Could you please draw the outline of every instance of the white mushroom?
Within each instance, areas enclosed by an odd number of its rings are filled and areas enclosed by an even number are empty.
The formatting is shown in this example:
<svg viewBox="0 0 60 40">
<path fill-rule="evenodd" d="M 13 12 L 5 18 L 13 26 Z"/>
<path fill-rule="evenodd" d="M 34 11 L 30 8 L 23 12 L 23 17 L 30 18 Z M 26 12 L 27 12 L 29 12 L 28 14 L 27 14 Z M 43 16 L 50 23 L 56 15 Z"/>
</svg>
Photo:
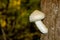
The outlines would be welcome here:
<svg viewBox="0 0 60 40">
<path fill-rule="evenodd" d="M 30 16 L 29 18 L 30 22 L 35 22 L 36 25 L 39 30 L 43 33 L 48 33 L 48 30 L 46 26 L 42 23 L 42 19 L 46 18 L 45 17 L 45 14 L 39 11 L 40 10 L 35 10 Z"/>
</svg>

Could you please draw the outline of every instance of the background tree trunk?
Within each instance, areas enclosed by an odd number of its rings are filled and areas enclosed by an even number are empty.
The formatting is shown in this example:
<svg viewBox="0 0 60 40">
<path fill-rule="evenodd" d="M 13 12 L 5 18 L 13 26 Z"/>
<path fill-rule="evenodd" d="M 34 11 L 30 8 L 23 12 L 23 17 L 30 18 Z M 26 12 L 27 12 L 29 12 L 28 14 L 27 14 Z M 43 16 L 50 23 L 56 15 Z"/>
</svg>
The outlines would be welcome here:
<svg viewBox="0 0 60 40">
<path fill-rule="evenodd" d="M 60 40 L 60 0 L 41 0 L 41 11 L 43 11 L 46 15 L 46 17 L 43 21 L 46 26 L 47 26 L 49 31 L 48 34 L 41 34 L 41 40 Z"/>
</svg>

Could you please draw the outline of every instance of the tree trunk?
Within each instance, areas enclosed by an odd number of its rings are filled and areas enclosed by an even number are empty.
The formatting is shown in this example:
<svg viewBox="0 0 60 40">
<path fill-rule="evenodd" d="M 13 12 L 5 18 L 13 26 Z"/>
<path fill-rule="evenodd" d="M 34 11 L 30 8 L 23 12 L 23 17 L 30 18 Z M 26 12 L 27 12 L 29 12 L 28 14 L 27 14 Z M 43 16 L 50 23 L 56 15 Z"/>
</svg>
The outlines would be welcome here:
<svg viewBox="0 0 60 40">
<path fill-rule="evenodd" d="M 46 15 L 45 19 L 43 20 L 44 24 L 48 27 L 48 31 L 49 30 L 47 34 L 41 34 L 41 40 L 60 40 L 60 0 L 41 0 L 41 11 L 45 13 Z"/>
</svg>

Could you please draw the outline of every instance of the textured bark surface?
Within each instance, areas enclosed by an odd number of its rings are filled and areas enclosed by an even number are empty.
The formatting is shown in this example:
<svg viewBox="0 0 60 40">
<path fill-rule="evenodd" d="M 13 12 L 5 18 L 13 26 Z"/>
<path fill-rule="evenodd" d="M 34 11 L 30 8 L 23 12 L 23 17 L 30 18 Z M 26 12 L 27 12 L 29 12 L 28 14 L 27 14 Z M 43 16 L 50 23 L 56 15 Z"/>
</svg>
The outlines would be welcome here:
<svg viewBox="0 0 60 40">
<path fill-rule="evenodd" d="M 41 34 L 41 40 L 60 40 L 60 0 L 41 0 L 41 11 L 45 13 L 46 14 L 46 18 L 43 20 L 44 24 L 48 27 L 48 31 L 49 30 L 47 34 Z"/>
</svg>

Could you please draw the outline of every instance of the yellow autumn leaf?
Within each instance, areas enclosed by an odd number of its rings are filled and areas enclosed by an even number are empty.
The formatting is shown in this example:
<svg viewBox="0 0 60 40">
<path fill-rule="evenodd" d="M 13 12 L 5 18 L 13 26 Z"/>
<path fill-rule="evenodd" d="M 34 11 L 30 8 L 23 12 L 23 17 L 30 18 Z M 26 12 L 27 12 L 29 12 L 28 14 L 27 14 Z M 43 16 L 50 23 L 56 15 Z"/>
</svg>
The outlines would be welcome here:
<svg viewBox="0 0 60 40">
<path fill-rule="evenodd" d="M 10 0 L 9 7 L 17 7 L 19 8 L 20 7 L 21 3 L 21 0 Z M 18 7 L 18 6 L 19 6 L 19 7 Z"/>
<path fill-rule="evenodd" d="M 7 21 L 3 20 L 1 22 L 1 26 L 3 29 L 6 25 L 6 22 Z"/>
</svg>

